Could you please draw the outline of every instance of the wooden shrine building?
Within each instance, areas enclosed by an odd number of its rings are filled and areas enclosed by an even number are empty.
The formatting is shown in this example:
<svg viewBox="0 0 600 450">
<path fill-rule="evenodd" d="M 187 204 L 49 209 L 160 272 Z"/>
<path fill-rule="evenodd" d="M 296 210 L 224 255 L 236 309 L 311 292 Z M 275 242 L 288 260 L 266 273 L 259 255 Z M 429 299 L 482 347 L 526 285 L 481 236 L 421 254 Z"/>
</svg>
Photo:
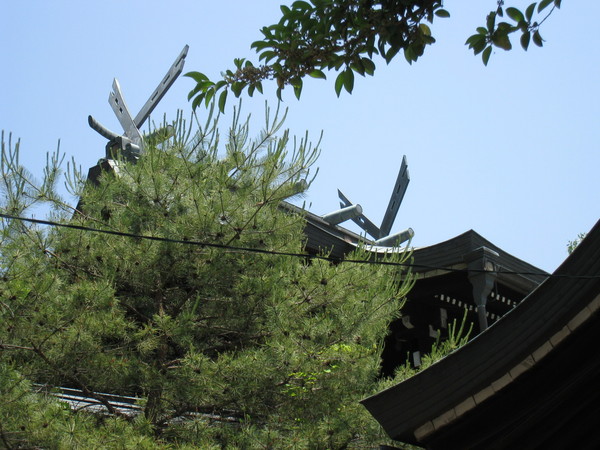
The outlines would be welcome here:
<svg viewBox="0 0 600 450">
<path fill-rule="evenodd" d="M 575 250 L 556 271 L 503 318 L 461 348 L 417 375 L 362 402 L 392 439 L 435 449 L 503 449 L 516 448 L 539 449 L 600 449 L 600 388 L 600 354 L 595 347 L 600 340 L 600 220 Z"/>
<path fill-rule="evenodd" d="M 474 231 L 470 230 L 454 238 L 434 245 L 413 249 L 411 264 L 413 273 L 417 276 L 416 284 L 409 293 L 400 318 L 392 323 L 384 348 L 382 368 L 382 376 L 392 376 L 395 368 L 409 360 L 413 366 L 419 366 L 421 355 L 430 351 L 436 339 L 446 339 L 449 324 L 456 320 L 460 324 L 466 312 L 468 322 L 475 324 L 471 337 L 494 323 L 517 305 L 546 278 L 545 272 L 507 253 Z M 371 245 L 375 243 L 339 226 L 329 224 L 319 216 L 284 203 L 284 208 L 304 214 L 306 220 L 307 252 L 312 253 L 327 250 L 332 257 L 342 259 L 362 242 Z M 372 250 L 376 253 L 377 245 Z"/>
</svg>

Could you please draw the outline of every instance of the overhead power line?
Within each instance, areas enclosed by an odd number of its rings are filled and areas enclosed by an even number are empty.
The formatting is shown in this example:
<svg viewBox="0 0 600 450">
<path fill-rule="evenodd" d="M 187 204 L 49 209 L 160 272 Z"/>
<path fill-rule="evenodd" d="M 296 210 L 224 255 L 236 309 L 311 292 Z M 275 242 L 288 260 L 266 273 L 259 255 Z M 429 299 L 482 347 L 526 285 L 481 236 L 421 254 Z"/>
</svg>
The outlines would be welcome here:
<svg viewBox="0 0 600 450">
<path fill-rule="evenodd" d="M 348 258 L 340 259 L 328 256 L 314 254 L 287 252 L 246 247 L 240 247 L 217 243 L 143 235 L 119 231 L 94 228 L 85 226 L 17 216 L 0 213 L 1 218 L 14 220 L 55 227 L 69 228 L 86 232 L 100 233 L 128 238 L 148 240 L 158 242 L 162 242 L 203 247 L 216 248 L 239 253 L 253 253 L 293 257 L 305 259 L 315 259 L 338 263 L 342 262 L 359 264 L 395 266 L 414 269 L 437 270 L 452 272 L 490 272 L 485 270 L 466 269 L 389 261 L 375 260 L 361 260 Z M 585 275 L 551 274 L 543 272 L 525 272 L 498 270 L 497 273 L 526 276 L 539 276 L 549 278 L 564 278 L 588 280 L 593 279 L 600 279 L 600 275 Z"/>
</svg>

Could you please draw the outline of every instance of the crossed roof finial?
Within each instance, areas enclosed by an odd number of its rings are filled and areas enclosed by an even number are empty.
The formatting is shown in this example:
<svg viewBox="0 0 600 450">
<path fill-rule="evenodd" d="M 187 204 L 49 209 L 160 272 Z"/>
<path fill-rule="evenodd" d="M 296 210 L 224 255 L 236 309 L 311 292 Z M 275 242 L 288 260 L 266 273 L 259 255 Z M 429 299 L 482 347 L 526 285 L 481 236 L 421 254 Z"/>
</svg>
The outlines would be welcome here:
<svg viewBox="0 0 600 450">
<path fill-rule="evenodd" d="M 106 159 L 112 159 L 118 151 L 129 160 L 136 160 L 143 151 L 144 140 L 140 129 L 160 101 L 181 73 L 183 69 L 189 46 L 185 45 L 183 49 L 161 82 L 135 117 L 133 119 L 123 97 L 117 78 L 113 80 L 113 89 L 110 93 L 108 100 L 124 131 L 122 135 L 112 132 L 102 125 L 90 115 L 88 121 L 90 127 L 109 140 L 106 149 Z"/>
</svg>

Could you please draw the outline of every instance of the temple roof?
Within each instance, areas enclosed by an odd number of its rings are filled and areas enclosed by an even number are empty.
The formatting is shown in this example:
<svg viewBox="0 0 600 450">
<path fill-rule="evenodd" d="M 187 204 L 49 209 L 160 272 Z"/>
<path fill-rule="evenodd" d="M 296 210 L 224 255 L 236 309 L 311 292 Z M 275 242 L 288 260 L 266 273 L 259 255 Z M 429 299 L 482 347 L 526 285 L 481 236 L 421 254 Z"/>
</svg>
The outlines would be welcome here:
<svg viewBox="0 0 600 450">
<path fill-rule="evenodd" d="M 424 277 L 441 275 L 449 272 L 442 269 L 459 270 L 467 270 L 467 263 L 464 257 L 476 250 L 484 247 L 498 254 L 494 262 L 498 270 L 498 280 L 525 294 L 529 293 L 546 278 L 546 272 L 506 252 L 483 237 L 472 229 L 450 239 L 428 246 L 413 249 L 412 259 L 413 271 Z M 282 208 L 304 215 L 306 222 L 305 233 L 307 237 L 307 247 L 310 252 L 328 251 L 332 257 L 341 259 L 356 248 L 361 242 L 369 247 L 374 253 L 390 251 L 389 247 L 377 247 L 373 241 L 344 228 L 338 225 L 330 225 L 319 216 L 315 214 L 284 202 Z"/>
<path fill-rule="evenodd" d="M 600 339 L 600 220 L 576 249 L 555 272 L 508 314 L 463 347 L 410 379 L 362 401 L 392 439 L 437 449 L 500 448 L 600 448 L 600 435 L 597 430 L 600 413 L 600 354 L 595 347 Z M 456 238 L 460 240 L 469 234 L 475 239 L 479 236 L 470 231 Z M 426 248 L 440 248 L 455 239 Z"/>
</svg>

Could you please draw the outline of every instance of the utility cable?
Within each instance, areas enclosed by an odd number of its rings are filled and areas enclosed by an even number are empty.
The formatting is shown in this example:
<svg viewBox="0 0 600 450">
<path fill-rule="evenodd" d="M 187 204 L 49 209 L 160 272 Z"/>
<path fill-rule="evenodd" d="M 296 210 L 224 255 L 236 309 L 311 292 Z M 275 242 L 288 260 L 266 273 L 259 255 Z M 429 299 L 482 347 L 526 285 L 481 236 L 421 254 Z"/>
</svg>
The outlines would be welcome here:
<svg viewBox="0 0 600 450">
<path fill-rule="evenodd" d="M 375 260 L 363 260 L 347 258 L 341 259 L 328 256 L 304 253 L 284 252 L 280 251 L 234 246 L 208 242 L 143 235 L 119 231 L 99 229 L 80 225 L 62 223 L 46 220 L 22 217 L 0 213 L 1 218 L 14 220 L 55 227 L 68 228 L 88 232 L 100 233 L 136 239 L 141 239 L 153 241 L 222 249 L 233 252 L 266 254 L 271 255 L 323 260 L 336 263 L 347 263 L 396 266 L 412 269 L 431 270 L 437 270 L 451 272 L 489 273 L 492 271 L 480 269 L 465 269 L 449 267 L 433 266 L 420 264 Z M 589 280 L 600 279 L 600 275 L 585 275 L 551 274 L 544 272 L 525 272 L 499 270 L 495 272 L 509 275 L 536 276 L 548 278 L 563 278 Z"/>
</svg>

